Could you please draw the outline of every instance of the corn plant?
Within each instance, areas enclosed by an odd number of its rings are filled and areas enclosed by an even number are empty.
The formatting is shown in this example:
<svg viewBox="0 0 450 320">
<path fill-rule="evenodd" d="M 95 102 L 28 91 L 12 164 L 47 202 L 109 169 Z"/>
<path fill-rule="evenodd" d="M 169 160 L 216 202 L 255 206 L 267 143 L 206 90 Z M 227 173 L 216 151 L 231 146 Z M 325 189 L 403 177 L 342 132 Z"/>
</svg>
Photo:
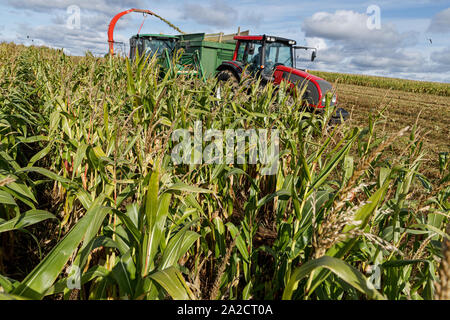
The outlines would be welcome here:
<svg viewBox="0 0 450 320">
<path fill-rule="evenodd" d="M 435 155 L 440 171 L 439 180 L 429 179 L 422 170 L 425 157 L 419 128 L 414 124 L 398 132 L 384 132 L 382 112 L 368 115 L 368 126 L 358 128 L 350 123 L 329 125 L 334 108 L 328 106 L 322 114 L 307 113 L 302 107 L 301 93 L 294 96 L 286 85 L 261 87 L 260 82 L 245 78 L 239 85 L 221 84 L 219 100 L 216 80 L 204 80 L 162 71 L 155 57 L 138 57 L 134 63 L 121 58 L 69 57 L 62 52 L 49 49 L 0 44 L 0 51 L 0 289 L 0 297 L 6 299 L 282 299 L 429 299 L 446 296 L 445 264 L 449 202 L 449 159 L 447 154 Z M 280 153 L 278 169 L 273 176 L 263 175 L 263 164 L 174 164 L 171 158 L 173 132 L 178 129 L 193 130 L 199 121 L 205 129 L 277 129 L 280 133 Z M 30 253 L 35 258 L 25 272 L 13 274 L 15 255 L 7 252 L 30 237 L 40 254 Z M 404 144 L 403 151 L 394 157 L 387 155 L 392 146 Z M 245 158 L 249 157 L 251 146 L 246 142 Z"/>
</svg>

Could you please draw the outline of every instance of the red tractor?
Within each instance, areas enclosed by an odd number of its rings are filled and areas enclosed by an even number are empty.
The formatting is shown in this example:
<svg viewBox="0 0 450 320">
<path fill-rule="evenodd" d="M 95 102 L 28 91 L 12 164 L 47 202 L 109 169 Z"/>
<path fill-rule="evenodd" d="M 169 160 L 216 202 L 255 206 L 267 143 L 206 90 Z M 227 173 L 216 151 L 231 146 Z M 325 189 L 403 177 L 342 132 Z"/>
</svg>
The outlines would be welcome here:
<svg viewBox="0 0 450 320">
<path fill-rule="evenodd" d="M 218 73 L 217 76 L 219 81 L 231 81 L 236 83 L 240 82 L 243 76 L 261 77 L 263 83 L 272 82 L 278 86 L 283 80 L 289 83 L 291 88 L 300 87 L 301 90 L 306 86 L 303 100 L 308 107 L 316 109 L 323 109 L 326 104 L 326 94 L 333 91 L 332 85 L 325 80 L 310 74 L 303 69 L 296 68 L 296 50 L 312 50 L 311 62 L 316 58 L 316 48 L 302 47 L 296 46 L 296 41 L 288 39 L 265 35 L 261 36 L 236 36 L 233 38 L 237 41 L 233 59 L 232 61 L 224 61 L 217 69 Z M 338 109 L 335 118 L 348 118 L 348 112 L 342 109 Z M 337 103 L 337 96 L 334 93 L 329 104 L 334 107 Z"/>
</svg>

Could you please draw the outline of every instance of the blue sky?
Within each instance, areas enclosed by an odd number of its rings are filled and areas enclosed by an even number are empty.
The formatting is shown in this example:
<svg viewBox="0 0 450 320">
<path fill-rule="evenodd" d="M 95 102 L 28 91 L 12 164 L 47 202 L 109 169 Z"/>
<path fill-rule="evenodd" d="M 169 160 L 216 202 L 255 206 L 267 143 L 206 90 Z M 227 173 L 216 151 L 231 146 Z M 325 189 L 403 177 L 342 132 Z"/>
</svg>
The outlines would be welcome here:
<svg viewBox="0 0 450 320">
<path fill-rule="evenodd" d="M 304 67 L 318 70 L 367 74 L 433 81 L 450 82 L 450 0 L 368 1 L 334 1 L 254 0 L 236 1 L 215 0 L 211 1 L 133 0 L 0 0 L 0 41 L 42 45 L 65 49 L 68 54 L 83 55 L 88 49 L 95 54 L 101 55 L 107 52 L 107 30 L 110 20 L 116 13 L 131 8 L 139 8 L 152 10 L 172 22 L 185 32 L 228 33 L 236 32 L 239 25 L 243 31 L 249 29 L 252 34 L 270 34 L 295 39 L 300 44 L 312 45 L 319 48 L 318 59 L 313 63 L 304 61 Z M 143 20 L 142 14 L 131 14 L 118 21 L 114 40 L 127 44 L 130 36 L 136 34 Z M 175 31 L 153 17 L 148 17 L 141 32 L 175 34 Z M 371 29 L 366 26 L 371 14 L 367 14 L 368 7 L 374 5 L 380 8 L 380 28 Z M 80 7 L 80 28 L 67 28 L 67 20 L 71 21 L 67 8 L 73 5 Z"/>
</svg>

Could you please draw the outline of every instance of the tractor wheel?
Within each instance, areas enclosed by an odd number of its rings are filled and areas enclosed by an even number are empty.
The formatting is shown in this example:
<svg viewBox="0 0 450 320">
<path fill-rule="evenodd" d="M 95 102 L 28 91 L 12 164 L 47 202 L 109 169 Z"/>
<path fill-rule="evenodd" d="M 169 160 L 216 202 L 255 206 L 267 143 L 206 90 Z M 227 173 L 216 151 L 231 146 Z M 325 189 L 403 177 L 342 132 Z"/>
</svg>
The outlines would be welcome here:
<svg viewBox="0 0 450 320">
<path fill-rule="evenodd" d="M 331 118 L 330 121 L 330 125 L 334 126 L 335 125 L 339 125 L 346 121 L 348 119 L 350 115 L 348 111 L 342 108 L 338 108 L 335 113 Z"/>
<path fill-rule="evenodd" d="M 223 85 L 224 83 L 228 83 L 230 84 L 232 93 L 235 93 L 239 85 L 239 81 L 238 80 L 232 71 L 228 70 L 222 70 L 217 76 L 218 83 L 217 84 L 217 98 L 221 99 L 222 97 L 223 89 Z"/>
<path fill-rule="evenodd" d="M 223 81 L 226 82 L 230 81 L 232 85 L 233 88 L 238 86 L 239 82 L 238 80 L 232 71 L 228 70 L 224 70 L 220 72 L 217 77 L 219 81 Z"/>
</svg>

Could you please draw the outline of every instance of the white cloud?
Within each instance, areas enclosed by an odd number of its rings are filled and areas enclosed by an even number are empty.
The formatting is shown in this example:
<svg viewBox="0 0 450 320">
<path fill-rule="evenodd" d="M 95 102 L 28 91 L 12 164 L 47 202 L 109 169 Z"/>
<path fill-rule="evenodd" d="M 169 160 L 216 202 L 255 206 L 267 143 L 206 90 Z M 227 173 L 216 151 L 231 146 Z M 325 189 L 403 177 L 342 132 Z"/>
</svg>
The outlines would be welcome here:
<svg viewBox="0 0 450 320">
<path fill-rule="evenodd" d="M 135 7 L 139 8 L 141 7 L 145 7 L 145 2 L 142 0 L 76 0 L 78 1 L 70 0 L 7 0 L 7 2 L 11 7 L 23 10 L 28 10 L 38 12 L 47 12 L 53 10 L 65 10 L 72 5 L 77 5 L 83 10 L 92 12 L 99 12 L 109 14 L 115 13 Z"/>
<path fill-rule="evenodd" d="M 215 0 L 202 5 L 199 0 L 195 3 L 189 2 L 183 5 L 180 11 L 182 19 L 193 21 L 200 25 L 218 28 L 232 28 L 234 33 L 237 28 L 237 26 L 256 27 L 260 26 L 264 20 L 264 14 L 258 10 L 249 10 L 249 7 L 244 4 L 240 4 L 236 7 L 229 5 L 229 1 L 219 0 Z"/>
<path fill-rule="evenodd" d="M 444 65 L 446 65 L 449 70 L 450 70 L 450 47 L 440 51 L 434 52 L 431 57 L 434 62 Z"/>
<path fill-rule="evenodd" d="M 87 50 L 99 54 L 103 54 L 107 52 L 107 41 L 106 34 L 89 28 L 73 29 L 74 30 L 69 29 L 63 24 L 55 24 L 53 25 L 45 25 L 36 27 L 32 27 L 25 25 L 21 25 L 18 32 L 18 35 L 26 35 L 30 37 L 22 42 L 30 44 L 31 42 L 36 45 L 43 45 L 55 48 L 64 48 L 66 51 L 76 55 L 83 55 Z"/>
<path fill-rule="evenodd" d="M 351 58 L 351 63 L 356 66 L 362 68 L 375 70 L 379 69 L 383 69 L 400 72 L 413 71 L 415 68 L 417 72 L 422 68 L 425 60 L 423 55 L 417 52 L 407 51 L 395 51 L 395 52 L 384 54 L 383 55 L 375 53 L 375 54 L 367 52 L 356 56 Z"/>
<path fill-rule="evenodd" d="M 417 35 L 412 32 L 401 33 L 397 31 L 394 25 L 390 24 L 382 24 L 381 29 L 374 29 L 372 30 L 367 27 L 368 16 L 364 13 L 360 13 L 352 11 L 343 10 L 339 10 L 334 13 L 322 12 L 315 13 L 312 17 L 305 19 L 302 25 L 302 29 L 307 37 L 316 37 L 332 40 L 343 41 L 350 44 L 355 47 L 383 47 L 387 46 L 396 47 L 415 44 Z"/>
<path fill-rule="evenodd" d="M 364 13 L 360 13 L 349 10 L 339 10 L 333 13 L 319 12 L 304 20 L 302 24 L 302 30 L 305 34 L 307 43 L 316 46 L 323 47 L 319 51 L 316 65 L 309 68 L 348 73 L 358 73 L 391 76 L 403 76 L 408 75 L 412 78 L 422 80 L 424 76 L 434 74 L 438 80 L 450 81 L 450 74 L 440 74 L 444 71 L 450 70 L 450 51 L 446 50 L 438 51 L 431 58 L 429 55 L 432 49 L 423 51 L 416 47 L 420 34 L 416 32 L 399 32 L 395 25 L 383 22 L 379 30 L 370 30 L 367 26 L 368 16 Z"/>
<path fill-rule="evenodd" d="M 310 38 L 306 38 L 306 45 L 310 47 L 314 47 L 318 49 L 319 50 L 325 50 L 329 47 L 328 46 L 326 42 L 323 38 L 315 37 L 308 37 Z"/>
<path fill-rule="evenodd" d="M 435 15 L 432 20 L 428 29 L 429 32 L 436 33 L 450 33 L 450 8 L 448 8 L 444 10 Z"/>
<path fill-rule="evenodd" d="M 184 5 L 184 19 L 191 19 L 200 24 L 224 27 L 230 26 L 235 24 L 237 20 L 239 15 L 237 10 L 230 6 L 226 2 L 217 0 L 207 6 L 203 6 L 197 3 L 188 3 Z"/>
</svg>

